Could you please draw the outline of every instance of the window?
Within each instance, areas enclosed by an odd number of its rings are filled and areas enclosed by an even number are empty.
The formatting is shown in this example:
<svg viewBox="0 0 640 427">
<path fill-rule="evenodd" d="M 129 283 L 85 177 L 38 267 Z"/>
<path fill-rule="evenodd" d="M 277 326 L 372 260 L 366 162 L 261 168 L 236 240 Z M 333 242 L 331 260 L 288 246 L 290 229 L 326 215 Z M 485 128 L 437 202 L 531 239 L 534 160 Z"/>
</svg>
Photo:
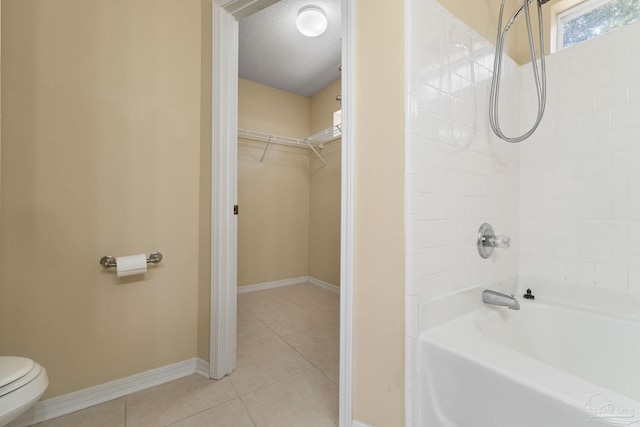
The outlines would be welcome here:
<svg viewBox="0 0 640 427">
<path fill-rule="evenodd" d="M 636 0 L 587 0 L 557 15 L 557 46 L 558 50 L 578 44 L 600 35 L 640 20 L 640 1 Z"/>
</svg>

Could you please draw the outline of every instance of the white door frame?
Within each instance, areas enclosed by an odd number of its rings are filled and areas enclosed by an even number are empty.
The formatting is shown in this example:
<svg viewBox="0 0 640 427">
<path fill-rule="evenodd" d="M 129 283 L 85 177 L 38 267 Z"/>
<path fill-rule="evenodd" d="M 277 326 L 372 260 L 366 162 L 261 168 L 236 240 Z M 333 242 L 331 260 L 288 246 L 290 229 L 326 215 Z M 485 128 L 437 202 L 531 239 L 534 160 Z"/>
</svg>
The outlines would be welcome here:
<svg viewBox="0 0 640 427">
<path fill-rule="evenodd" d="M 212 6 L 212 97 L 211 202 L 211 280 L 210 352 L 209 373 L 211 378 L 219 379 L 232 372 L 236 366 L 236 317 L 237 295 L 237 217 L 232 213 L 237 201 L 237 124 L 238 108 L 237 104 L 238 72 L 238 24 L 235 18 L 215 3 Z"/>
<path fill-rule="evenodd" d="M 219 379 L 235 370 L 236 340 L 237 264 L 237 217 L 233 215 L 233 205 L 237 204 L 237 149 L 238 25 L 235 17 L 214 2 L 212 18 L 213 57 L 212 72 L 212 151 L 211 274 L 210 377 Z M 339 427 L 351 427 L 353 422 L 352 405 L 353 387 L 353 288 L 354 222 L 354 175 L 355 49 L 355 0 L 342 0 L 342 121 L 341 230 L 341 276 L 340 346 Z M 272 0 L 256 0 L 270 4 Z M 224 4 L 229 0 L 215 0 Z"/>
</svg>

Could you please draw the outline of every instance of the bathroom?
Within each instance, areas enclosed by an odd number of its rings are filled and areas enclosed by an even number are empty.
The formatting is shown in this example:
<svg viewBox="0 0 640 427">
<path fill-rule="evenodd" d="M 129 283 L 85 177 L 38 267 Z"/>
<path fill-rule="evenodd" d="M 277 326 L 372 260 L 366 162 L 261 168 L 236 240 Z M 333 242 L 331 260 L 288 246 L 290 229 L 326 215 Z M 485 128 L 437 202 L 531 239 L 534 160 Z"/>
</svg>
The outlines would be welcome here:
<svg viewBox="0 0 640 427">
<path fill-rule="evenodd" d="M 53 377 L 44 400 L 193 358 L 209 360 L 210 209 L 211 73 L 211 3 L 204 1 L 167 2 L 121 1 L 114 2 L 2 0 L 2 166 L 0 228 L 0 353 L 24 355 L 41 363 Z M 549 56 L 547 115 L 533 138 L 514 147 L 490 136 L 487 119 L 476 121 L 488 152 L 462 160 L 472 174 L 497 181 L 484 199 L 486 212 L 473 217 L 458 217 L 474 208 L 476 182 L 468 189 L 452 176 L 464 173 L 450 157 L 449 169 L 435 168 L 450 180 L 429 178 L 432 154 L 418 142 L 430 137 L 428 123 L 445 113 L 423 109 L 422 121 L 412 115 L 411 102 L 419 102 L 410 83 L 424 63 L 418 48 L 425 38 L 442 36 L 445 22 L 473 39 L 475 32 L 431 1 L 345 1 L 350 66 L 343 67 L 343 110 L 352 119 L 351 139 L 343 138 L 347 161 L 348 219 L 344 232 L 350 248 L 341 255 L 348 268 L 341 285 L 351 292 L 350 364 L 351 384 L 343 413 L 358 426 L 419 425 L 417 353 L 420 305 L 432 298 L 456 292 L 467 284 L 484 285 L 519 274 L 555 280 L 637 289 L 639 263 L 635 260 L 637 205 L 635 187 L 638 103 L 617 104 L 616 78 L 628 72 L 628 94 L 634 93 L 640 35 L 632 24 L 611 48 L 594 41 Z M 115 254 L 162 250 L 166 261 L 150 270 L 142 283 L 119 283 L 96 263 L 108 250 Z M 488 24 L 480 34 L 493 45 L 499 3 L 450 1 L 447 5 L 464 22 L 475 16 Z M 497 233 L 511 236 L 511 248 L 482 261 L 472 240 L 481 224 L 489 219 Z M 613 127 L 611 139 L 596 139 L 611 129 L 595 128 L 585 147 L 579 144 L 581 115 L 592 114 L 587 122 L 598 127 L 597 99 L 608 104 L 612 120 L 622 120 L 628 127 Z M 579 209 L 557 193 L 548 161 L 559 149 L 566 182 L 571 182 L 581 204 Z M 571 83 L 604 81 L 595 94 L 594 111 L 587 111 L 583 91 L 559 108 L 557 102 L 566 92 L 560 81 Z M 440 137 L 451 139 L 463 154 L 474 119 L 462 114 L 460 126 L 448 119 Z M 526 87 L 512 103 L 523 105 L 521 115 L 534 114 L 532 89 Z M 566 143 L 555 145 L 544 127 L 553 122 Z M 594 62 L 587 45 L 611 60 Z M 429 193 L 429 179 L 434 184 L 452 186 Z M 602 147 L 602 141 L 618 141 L 623 146 Z M 550 230 L 541 223 L 567 221 Z M 446 228 L 430 229 L 428 222 L 438 221 Z M 474 101 L 486 112 L 485 100 L 478 96 Z M 581 168 L 589 168 L 590 174 L 570 175 Z M 447 268 L 439 272 L 430 255 Z M 471 249 L 457 257 L 464 241 Z M 614 223 L 622 215 L 627 228 Z M 434 240 L 445 250 L 433 250 Z M 456 223 L 466 226 L 459 234 Z"/>
</svg>

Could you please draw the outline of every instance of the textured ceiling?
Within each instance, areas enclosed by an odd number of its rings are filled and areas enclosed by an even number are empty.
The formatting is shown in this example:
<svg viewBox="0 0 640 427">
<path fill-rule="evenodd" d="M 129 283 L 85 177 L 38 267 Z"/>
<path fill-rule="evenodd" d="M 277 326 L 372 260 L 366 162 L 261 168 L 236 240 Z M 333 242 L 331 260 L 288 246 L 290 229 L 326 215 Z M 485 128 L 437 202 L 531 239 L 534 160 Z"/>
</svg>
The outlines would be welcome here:
<svg viewBox="0 0 640 427">
<path fill-rule="evenodd" d="M 339 66 L 341 61 L 341 27 L 340 0 L 282 0 L 273 5 L 241 20 L 239 26 L 239 77 L 304 96 L 311 96 L 331 83 L 340 78 Z M 297 30 L 295 23 L 298 11 L 306 5 L 314 5 L 324 9 L 328 19 L 328 26 L 325 33 L 315 38 L 306 37 Z"/>
</svg>

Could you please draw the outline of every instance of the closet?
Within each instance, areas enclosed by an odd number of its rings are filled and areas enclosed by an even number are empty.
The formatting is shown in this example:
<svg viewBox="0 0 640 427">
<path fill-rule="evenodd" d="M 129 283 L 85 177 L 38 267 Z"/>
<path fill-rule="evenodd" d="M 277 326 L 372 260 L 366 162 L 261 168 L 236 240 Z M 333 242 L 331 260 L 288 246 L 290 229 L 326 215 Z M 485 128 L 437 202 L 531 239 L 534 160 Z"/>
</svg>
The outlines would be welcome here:
<svg viewBox="0 0 640 427">
<path fill-rule="evenodd" d="M 238 286 L 237 325 L 237 370 L 229 377 L 242 397 L 244 384 L 248 395 L 258 387 L 279 403 L 276 416 L 289 420 L 286 425 L 306 425 L 310 419 L 321 425 L 338 425 L 340 332 L 341 157 L 340 0 L 283 0 L 240 21 L 240 42 L 238 96 L 238 186 L 237 281 Z M 296 29 L 296 15 L 312 6 L 324 10 L 329 23 L 326 33 L 316 38 L 308 38 Z"/>
<path fill-rule="evenodd" d="M 335 99 L 340 92 L 340 79 L 310 97 L 298 95 L 241 78 L 239 82 L 238 149 L 238 286 L 242 293 L 242 286 L 254 287 L 310 281 L 315 284 L 338 287 L 340 276 L 340 199 L 341 143 L 340 123 L 334 123 L 334 113 L 340 110 L 340 102 Z"/>
</svg>

